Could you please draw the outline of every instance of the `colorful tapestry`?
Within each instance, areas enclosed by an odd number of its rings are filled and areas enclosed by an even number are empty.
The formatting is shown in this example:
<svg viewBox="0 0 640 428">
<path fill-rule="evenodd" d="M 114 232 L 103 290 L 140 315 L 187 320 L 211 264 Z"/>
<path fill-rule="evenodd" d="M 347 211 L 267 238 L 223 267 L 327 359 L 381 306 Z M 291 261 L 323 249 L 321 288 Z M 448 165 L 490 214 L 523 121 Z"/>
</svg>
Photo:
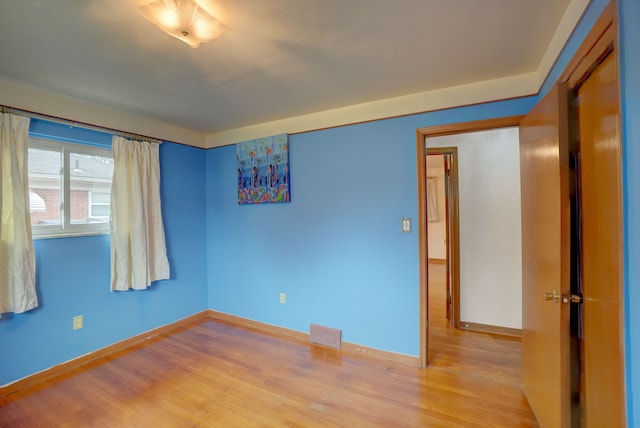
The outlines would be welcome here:
<svg viewBox="0 0 640 428">
<path fill-rule="evenodd" d="M 290 202 L 288 134 L 283 134 L 239 143 L 237 143 L 236 149 L 238 188 L 238 204 L 252 204 Z"/>
</svg>

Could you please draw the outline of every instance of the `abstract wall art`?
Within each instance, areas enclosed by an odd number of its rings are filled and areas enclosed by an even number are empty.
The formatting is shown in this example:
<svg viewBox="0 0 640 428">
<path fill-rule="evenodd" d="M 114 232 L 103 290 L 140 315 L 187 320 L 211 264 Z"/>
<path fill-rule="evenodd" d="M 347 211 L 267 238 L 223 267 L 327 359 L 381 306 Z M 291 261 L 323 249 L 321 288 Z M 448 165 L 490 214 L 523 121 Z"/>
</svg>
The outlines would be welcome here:
<svg viewBox="0 0 640 428">
<path fill-rule="evenodd" d="M 238 143 L 236 145 L 237 172 L 238 186 L 238 201 L 239 205 L 270 203 L 290 202 L 290 181 L 288 135 L 282 134 L 274 136 Z"/>
</svg>

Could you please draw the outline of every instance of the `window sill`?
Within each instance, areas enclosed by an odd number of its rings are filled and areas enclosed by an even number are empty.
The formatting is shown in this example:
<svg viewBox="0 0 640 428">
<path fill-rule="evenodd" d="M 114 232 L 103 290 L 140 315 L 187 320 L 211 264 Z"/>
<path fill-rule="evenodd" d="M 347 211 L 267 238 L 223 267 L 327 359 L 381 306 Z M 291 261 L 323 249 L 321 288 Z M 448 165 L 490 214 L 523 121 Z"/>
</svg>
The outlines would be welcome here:
<svg viewBox="0 0 640 428">
<path fill-rule="evenodd" d="M 109 235 L 109 231 L 98 231 L 78 232 L 74 232 L 64 231 L 66 232 L 52 233 L 39 234 L 37 235 L 33 234 L 32 238 L 34 241 L 44 239 L 63 238 L 84 237 L 88 236 L 105 235 Z"/>
</svg>

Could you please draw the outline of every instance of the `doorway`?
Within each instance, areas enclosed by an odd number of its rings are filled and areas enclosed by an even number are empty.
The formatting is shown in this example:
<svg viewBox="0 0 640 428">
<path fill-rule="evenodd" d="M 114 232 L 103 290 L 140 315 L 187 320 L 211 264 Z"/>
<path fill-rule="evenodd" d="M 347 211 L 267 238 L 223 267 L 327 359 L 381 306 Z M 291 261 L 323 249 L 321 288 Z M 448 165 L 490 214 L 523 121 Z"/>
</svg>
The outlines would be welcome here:
<svg viewBox="0 0 640 428">
<path fill-rule="evenodd" d="M 417 130 L 417 160 L 418 182 L 418 231 L 419 251 L 420 319 L 420 362 L 422 366 L 426 366 L 429 359 L 429 281 L 428 277 L 429 269 L 427 197 L 427 148 L 425 143 L 426 139 L 432 139 L 477 131 L 484 131 L 517 126 L 522 116 L 510 117 L 423 128 Z M 508 328 L 498 332 L 509 334 L 513 329 Z M 452 263 L 452 269 L 459 268 L 459 261 Z M 474 300 L 469 299 L 469 307 L 474 307 Z M 442 143 L 442 147 L 450 147 L 451 144 Z M 459 318 L 461 324 L 468 324 Z M 456 259 L 460 260 L 461 255 L 456 255 Z M 461 314 L 459 309 L 457 317 Z M 461 274 L 456 275 L 460 278 Z"/>
<path fill-rule="evenodd" d="M 460 323 L 460 311 L 459 252 L 458 180 L 458 156 L 456 147 L 438 147 L 436 148 L 427 148 L 427 222 L 429 275 L 428 280 L 429 286 L 429 321 L 433 327 L 435 323 L 440 327 L 448 326 L 459 329 Z"/>
</svg>

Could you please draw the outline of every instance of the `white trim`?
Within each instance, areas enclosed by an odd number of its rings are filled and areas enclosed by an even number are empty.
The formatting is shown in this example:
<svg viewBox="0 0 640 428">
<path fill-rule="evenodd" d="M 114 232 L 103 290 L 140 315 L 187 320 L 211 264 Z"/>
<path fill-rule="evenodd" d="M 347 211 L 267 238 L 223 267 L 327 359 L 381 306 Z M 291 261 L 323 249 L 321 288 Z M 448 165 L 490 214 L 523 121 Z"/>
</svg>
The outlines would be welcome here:
<svg viewBox="0 0 640 428">
<path fill-rule="evenodd" d="M 114 129 L 135 134 L 151 136 L 166 141 L 171 141 L 196 147 L 204 147 L 205 137 L 203 133 L 171 125 L 167 122 L 96 104 L 30 86 L 22 85 L 10 81 L 0 77 L 0 104 L 27 111 L 31 111 L 67 120 L 72 123 L 76 122 L 90 124 L 109 129 Z"/>
</svg>

